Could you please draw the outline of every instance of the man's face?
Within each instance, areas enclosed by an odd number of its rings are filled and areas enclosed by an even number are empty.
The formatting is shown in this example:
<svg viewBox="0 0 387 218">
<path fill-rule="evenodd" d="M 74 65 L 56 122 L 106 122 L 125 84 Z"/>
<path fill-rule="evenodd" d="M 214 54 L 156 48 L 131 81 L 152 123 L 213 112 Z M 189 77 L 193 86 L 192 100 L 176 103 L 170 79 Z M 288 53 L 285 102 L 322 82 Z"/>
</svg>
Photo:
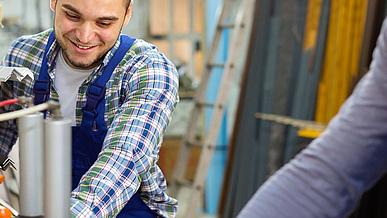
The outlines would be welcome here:
<svg viewBox="0 0 387 218">
<path fill-rule="evenodd" d="M 55 36 L 63 51 L 64 57 L 66 61 L 71 67 L 79 69 L 90 69 L 99 65 L 105 55 L 114 45 L 119 36 L 122 27 L 127 24 L 130 18 L 131 4 L 127 11 L 123 0 L 51 0 L 51 9 L 55 11 L 54 26 Z"/>
</svg>

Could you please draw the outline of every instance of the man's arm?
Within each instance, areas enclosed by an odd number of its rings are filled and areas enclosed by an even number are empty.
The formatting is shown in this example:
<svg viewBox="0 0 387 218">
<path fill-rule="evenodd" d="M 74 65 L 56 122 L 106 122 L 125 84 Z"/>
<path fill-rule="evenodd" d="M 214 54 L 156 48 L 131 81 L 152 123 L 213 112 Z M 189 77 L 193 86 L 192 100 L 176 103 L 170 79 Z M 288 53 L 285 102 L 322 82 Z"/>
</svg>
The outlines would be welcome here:
<svg viewBox="0 0 387 218">
<path fill-rule="evenodd" d="M 12 147 L 16 143 L 17 137 L 17 130 L 16 119 L 12 119 L 14 120 L 9 120 L 0 122 L 0 154 L 7 155 L 11 151 Z M 8 99 L 16 98 L 18 96 L 15 92 L 14 85 L 14 81 L 7 81 L 6 83 L 4 82 L 0 83 L 0 102 Z M 1 62 L 0 66 L 12 67 L 14 63 L 12 60 L 12 55 L 14 46 L 18 43 L 18 40 L 15 40 L 6 55 Z M 0 107 L 0 114 L 10 112 L 15 110 L 15 105 L 12 105 L 4 107 Z"/>
<path fill-rule="evenodd" d="M 98 217 L 110 216 L 117 215 L 124 205 L 138 189 L 143 176 L 153 167 L 158 158 L 158 153 L 163 135 L 171 119 L 172 113 L 178 100 L 177 91 L 178 82 L 176 69 L 168 62 L 149 62 L 137 70 L 131 77 L 129 81 L 124 82 L 123 86 L 128 86 L 125 101 L 119 109 L 111 124 L 104 142 L 103 149 L 96 162 L 82 179 L 79 186 L 72 194 L 72 205 L 71 210 L 74 216 L 83 217 L 92 214 Z"/>
<path fill-rule="evenodd" d="M 353 94 L 345 103 L 337 116 L 333 118 L 325 132 L 305 149 L 293 160 L 287 164 L 274 175 L 259 189 L 240 213 L 238 217 L 346 217 L 356 206 L 362 194 L 379 180 L 387 169 L 387 43 L 387 23 L 385 20 L 369 72 L 357 86 Z"/>
</svg>

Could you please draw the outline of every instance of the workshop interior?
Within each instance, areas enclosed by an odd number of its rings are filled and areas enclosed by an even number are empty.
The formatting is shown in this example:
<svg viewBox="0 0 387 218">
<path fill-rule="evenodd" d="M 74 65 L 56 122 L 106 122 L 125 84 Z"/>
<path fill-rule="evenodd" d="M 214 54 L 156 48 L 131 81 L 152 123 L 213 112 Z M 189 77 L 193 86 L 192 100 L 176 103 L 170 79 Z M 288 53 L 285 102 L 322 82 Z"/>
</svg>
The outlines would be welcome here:
<svg viewBox="0 0 387 218">
<path fill-rule="evenodd" d="M 134 0 L 132 17 L 122 32 L 130 36 L 143 39 L 153 44 L 173 62 L 179 74 L 179 101 L 163 140 L 158 162 L 168 184 L 167 193 L 179 200 L 177 217 L 224 218 L 236 217 L 256 191 L 267 179 L 322 133 L 369 68 L 379 32 L 387 12 L 387 1 L 382 0 L 149 0 Z M 0 102 L 0 108 L 18 104 L 19 109 L 11 113 L 0 114 L 0 121 L 16 119 L 18 123 L 19 139 L 8 156 L 0 155 L 0 210 L 0 217 L 69 217 L 71 172 L 71 125 L 58 111 L 59 103 L 51 101 L 35 106 L 32 99 L 21 96 L 17 99 L 10 99 Z M 20 36 L 38 33 L 53 26 L 53 13 L 47 0 L 0 0 L 0 56 L 4 57 L 13 40 Z M 383 177 L 377 184 L 364 194 L 357 208 L 349 217 L 387 217 L 387 178 Z M 0 82 L 34 80 L 29 68 L 15 68 L 0 66 Z M 46 111 L 52 116 L 47 120 L 41 111 Z"/>
</svg>

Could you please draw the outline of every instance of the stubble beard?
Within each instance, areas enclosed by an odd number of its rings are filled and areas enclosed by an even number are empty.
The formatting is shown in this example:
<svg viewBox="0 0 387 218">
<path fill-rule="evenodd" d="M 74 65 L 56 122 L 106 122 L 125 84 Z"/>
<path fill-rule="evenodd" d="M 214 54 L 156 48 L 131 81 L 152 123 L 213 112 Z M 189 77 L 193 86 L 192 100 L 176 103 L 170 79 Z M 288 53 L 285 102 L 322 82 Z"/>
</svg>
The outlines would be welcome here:
<svg viewBox="0 0 387 218">
<path fill-rule="evenodd" d="M 69 54 L 68 49 L 63 43 L 58 40 L 58 42 L 62 49 L 62 53 L 67 61 L 73 66 L 76 68 L 81 69 L 90 69 L 98 65 L 104 58 L 107 52 L 108 51 L 104 51 L 98 55 L 95 59 L 90 62 L 92 63 L 84 63 L 74 62 L 76 61 L 72 59 Z"/>
<path fill-rule="evenodd" d="M 89 69 L 94 67 L 98 65 L 104 58 L 106 54 L 111 48 L 105 50 L 98 54 L 96 58 L 87 63 L 78 62 L 74 59 L 70 57 L 72 56 L 69 54 L 68 48 L 64 43 L 62 40 L 58 40 L 58 37 L 56 37 L 58 43 L 62 50 L 62 54 L 64 55 L 65 60 L 67 60 L 71 66 L 72 66 L 79 69 Z M 71 43 L 72 43 L 70 40 L 68 41 Z M 54 30 L 55 32 L 55 27 Z"/>
</svg>

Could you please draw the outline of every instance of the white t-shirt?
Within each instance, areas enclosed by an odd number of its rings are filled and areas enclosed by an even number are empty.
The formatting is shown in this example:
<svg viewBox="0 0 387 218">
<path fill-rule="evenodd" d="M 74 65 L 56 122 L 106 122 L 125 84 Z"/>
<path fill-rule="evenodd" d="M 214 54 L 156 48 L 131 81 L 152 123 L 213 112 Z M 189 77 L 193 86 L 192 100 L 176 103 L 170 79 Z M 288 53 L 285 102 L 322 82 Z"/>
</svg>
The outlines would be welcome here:
<svg viewBox="0 0 387 218">
<path fill-rule="evenodd" d="M 87 70 L 81 70 L 72 68 L 66 63 L 62 54 L 62 49 L 57 56 L 56 67 L 56 74 L 54 83 L 57 91 L 59 95 L 59 101 L 62 114 L 64 117 L 70 119 L 72 123 L 72 127 L 76 125 L 75 118 L 75 112 L 78 90 L 85 79 L 92 73 L 95 68 Z"/>
</svg>

